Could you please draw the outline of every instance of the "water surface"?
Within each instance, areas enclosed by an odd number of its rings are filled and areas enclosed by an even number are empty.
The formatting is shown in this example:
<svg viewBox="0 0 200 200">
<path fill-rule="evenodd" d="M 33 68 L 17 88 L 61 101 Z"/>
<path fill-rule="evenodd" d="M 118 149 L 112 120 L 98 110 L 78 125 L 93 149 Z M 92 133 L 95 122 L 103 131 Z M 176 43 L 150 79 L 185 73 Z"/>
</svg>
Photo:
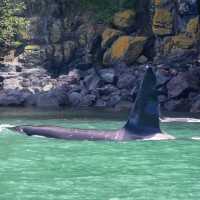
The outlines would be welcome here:
<svg viewBox="0 0 200 200">
<path fill-rule="evenodd" d="M 0 200 L 111 200 L 195 200 L 200 199 L 200 141 L 185 140 L 169 141 L 140 141 L 123 142 L 119 143 L 115 142 L 90 142 L 86 141 L 80 142 L 50 139 L 18 135 L 11 131 L 3 128 L 6 124 L 13 125 L 25 124 L 52 125 L 61 126 L 70 128 L 105 129 L 117 129 L 123 125 L 127 116 L 127 112 L 122 113 L 118 112 L 102 111 L 100 114 L 92 111 L 76 112 L 72 110 L 64 111 L 54 111 L 34 112 L 4 109 L 0 111 Z M 189 138 L 193 136 L 200 136 L 200 123 L 169 122 L 171 123 L 162 123 L 162 129 L 167 132 L 178 137 L 184 137 Z"/>
</svg>

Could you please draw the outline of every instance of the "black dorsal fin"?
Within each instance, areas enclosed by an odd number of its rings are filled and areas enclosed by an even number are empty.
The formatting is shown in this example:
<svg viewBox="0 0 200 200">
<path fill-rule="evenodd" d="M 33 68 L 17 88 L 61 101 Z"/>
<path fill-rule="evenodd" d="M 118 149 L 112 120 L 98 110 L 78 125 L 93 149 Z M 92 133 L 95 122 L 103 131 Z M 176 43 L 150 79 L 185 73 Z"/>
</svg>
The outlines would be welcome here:
<svg viewBox="0 0 200 200">
<path fill-rule="evenodd" d="M 153 68 L 148 67 L 144 76 L 143 82 L 142 83 L 133 108 L 131 112 L 128 120 L 125 126 L 124 127 L 127 132 L 131 134 L 146 135 L 148 135 L 156 133 L 161 132 L 159 120 L 159 108 L 158 93 L 156 89 L 156 77 L 152 69 Z"/>
</svg>

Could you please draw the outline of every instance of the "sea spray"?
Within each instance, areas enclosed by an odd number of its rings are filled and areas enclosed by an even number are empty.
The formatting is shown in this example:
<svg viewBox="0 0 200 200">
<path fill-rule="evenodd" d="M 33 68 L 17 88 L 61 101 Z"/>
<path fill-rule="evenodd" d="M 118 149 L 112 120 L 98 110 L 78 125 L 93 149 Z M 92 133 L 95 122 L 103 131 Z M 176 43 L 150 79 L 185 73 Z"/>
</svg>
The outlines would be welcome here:
<svg viewBox="0 0 200 200">
<path fill-rule="evenodd" d="M 13 125 L 7 124 L 0 124 L 0 131 L 1 133 L 4 129 L 9 128 L 15 127 Z"/>
</svg>

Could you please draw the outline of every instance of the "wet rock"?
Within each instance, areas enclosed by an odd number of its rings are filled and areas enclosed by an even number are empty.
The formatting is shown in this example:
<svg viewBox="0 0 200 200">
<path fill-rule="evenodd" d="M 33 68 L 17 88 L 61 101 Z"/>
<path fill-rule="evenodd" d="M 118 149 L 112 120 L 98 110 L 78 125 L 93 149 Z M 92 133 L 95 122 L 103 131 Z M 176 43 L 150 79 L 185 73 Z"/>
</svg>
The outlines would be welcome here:
<svg viewBox="0 0 200 200">
<path fill-rule="evenodd" d="M 27 91 L 28 92 L 22 91 L 24 92 L 17 90 L 10 90 L 6 91 L 0 92 L 0 106 L 23 106 L 25 99 L 30 95 L 32 95 Z"/>
<path fill-rule="evenodd" d="M 57 98 L 52 98 L 52 96 L 48 93 L 46 94 L 41 94 L 37 96 L 36 101 L 36 106 L 42 108 L 46 108 L 44 107 L 51 108 L 57 108 L 59 107 L 59 103 Z"/>
<path fill-rule="evenodd" d="M 96 96 L 91 94 L 87 94 L 89 95 L 84 96 L 80 104 L 82 106 L 91 106 L 95 104 L 96 100 Z"/>
<path fill-rule="evenodd" d="M 8 78 L 10 79 L 5 79 L 3 82 L 3 89 L 6 90 L 11 90 L 20 89 L 18 90 L 22 89 L 21 80 L 20 78 Z"/>
<path fill-rule="evenodd" d="M 86 76 L 83 81 L 85 86 L 86 87 L 88 91 L 92 91 L 101 86 L 101 81 L 99 77 L 100 76 L 98 76 L 95 74 L 91 74 L 87 76 Z"/>
<path fill-rule="evenodd" d="M 191 106 L 190 112 L 195 113 L 200 113 L 200 95 L 198 95 L 195 99 Z"/>
<path fill-rule="evenodd" d="M 141 56 L 137 59 L 137 61 L 139 64 L 143 64 L 147 62 L 148 60 L 148 58 L 143 55 Z"/>
<path fill-rule="evenodd" d="M 172 75 L 169 70 L 163 69 L 159 69 L 159 71 L 158 69 L 156 73 L 157 81 L 158 86 L 159 84 L 162 85 L 168 82 L 172 77 Z"/>
<path fill-rule="evenodd" d="M 123 89 L 123 88 L 132 89 L 134 85 L 134 84 L 136 81 L 134 76 L 130 74 L 124 74 L 120 76 L 117 84 L 118 88 Z"/>
<path fill-rule="evenodd" d="M 107 83 L 113 83 L 115 78 L 115 73 L 114 69 L 110 68 L 112 69 L 103 69 L 99 71 L 100 76 L 103 81 Z"/>
<path fill-rule="evenodd" d="M 82 100 L 83 99 L 81 94 L 77 92 L 73 92 L 69 94 L 68 93 L 69 104 L 73 106 L 79 106 L 81 104 Z"/>
<path fill-rule="evenodd" d="M 119 103 L 121 101 L 121 97 L 118 95 L 115 95 L 111 96 L 111 97 L 107 103 L 108 106 L 112 107 Z"/>
<path fill-rule="evenodd" d="M 164 108 L 168 111 L 181 112 L 189 112 L 190 110 L 190 104 L 188 100 L 189 99 L 181 99 L 177 100 L 171 100 L 167 102 L 164 104 Z"/>
<path fill-rule="evenodd" d="M 186 95 L 190 92 L 196 90 L 198 90 L 198 79 L 196 79 L 189 73 L 185 72 L 181 72 L 176 76 L 171 79 L 167 85 L 167 86 L 169 97 L 177 97 L 181 95 Z"/>
<path fill-rule="evenodd" d="M 102 100 L 103 99 L 98 99 L 95 105 L 95 107 L 106 107 L 107 105 L 106 101 Z"/>
<path fill-rule="evenodd" d="M 110 84 L 106 85 L 104 87 L 100 88 L 98 88 L 99 94 L 102 95 L 110 95 L 111 93 L 120 94 L 120 93 L 119 89 L 114 86 Z"/>
</svg>

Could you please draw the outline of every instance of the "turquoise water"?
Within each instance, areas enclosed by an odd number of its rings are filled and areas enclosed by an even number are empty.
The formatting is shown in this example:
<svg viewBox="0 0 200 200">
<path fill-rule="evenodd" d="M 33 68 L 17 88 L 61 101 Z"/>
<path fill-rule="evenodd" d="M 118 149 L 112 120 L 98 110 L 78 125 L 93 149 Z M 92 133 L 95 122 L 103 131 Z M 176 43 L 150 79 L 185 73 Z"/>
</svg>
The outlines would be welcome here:
<svg viewBox="0 0 200 200">
<path fill-rule="evenodd" d="M 90 142 L 86 141 L 80 142 L 58 140 L 17 135 L 13 132 L 6 129 L 0 128 L 0 196 L 0 200 L 195 200 L 200 199 L 200 141 L 179 140 L 175 141 L 135 141 L 118 143 L 114 142 Z M 119 113 L 101 112 L 104 114 L 97 114 L 94 112 L 75 113 L 69 112 L 45 112 L 38 114 L 35 112 L 30 113 L 25 111 L 21 113 L 17 111 L 7 111 L 3 110 L 0 116 L 0 127 L 6 124 L 12 125 L 25 124 L 47 124 L 66 127 L 101 129 L 116 129 L 122 126 L 125 121 L 127 113 Z M 162 128 L 167 132 L 178 137 L 185 137 L 200 136 L 200 123 L 175 123 L 163 123 Z"/>
</svg>

